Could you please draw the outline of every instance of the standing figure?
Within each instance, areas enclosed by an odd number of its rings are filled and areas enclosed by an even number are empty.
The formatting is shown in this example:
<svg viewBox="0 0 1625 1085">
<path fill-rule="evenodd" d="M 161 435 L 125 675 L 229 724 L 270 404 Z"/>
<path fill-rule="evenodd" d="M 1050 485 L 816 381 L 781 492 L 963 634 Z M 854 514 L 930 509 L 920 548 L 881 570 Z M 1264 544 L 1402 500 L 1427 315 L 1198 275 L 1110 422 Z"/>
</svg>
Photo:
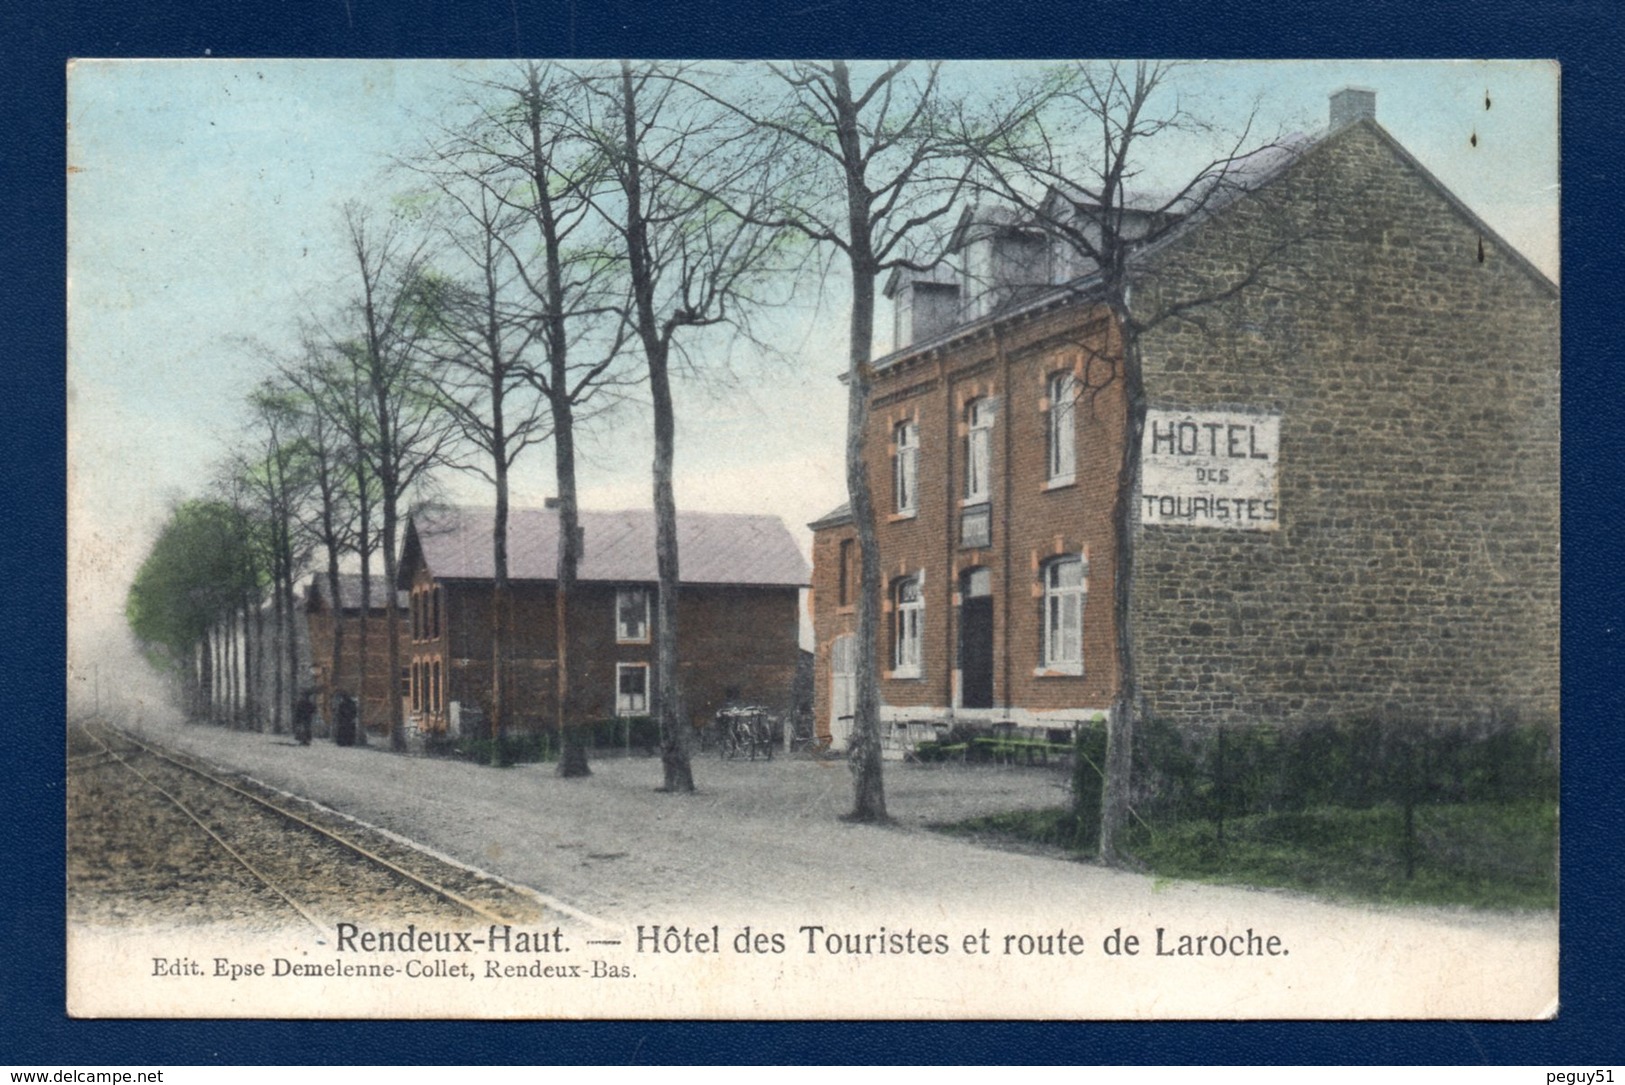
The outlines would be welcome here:
<svg viewBox="0 0 1625 1085">
<path fill-rule="evenodd" d="M 349 692 L 344 692 L 340 694 L 336 715 L 335 742 L 341 746 L 355 745 L 358 708 L 355 698 Z"/>
<path fill-rule="evenodd" d="M 312 724 L 316 709 L 312 689 L 306 688 L 301 691 L 294 709 L 294 734 L 300 745 L 310 745 L 312 730 Z"/>
</svg>

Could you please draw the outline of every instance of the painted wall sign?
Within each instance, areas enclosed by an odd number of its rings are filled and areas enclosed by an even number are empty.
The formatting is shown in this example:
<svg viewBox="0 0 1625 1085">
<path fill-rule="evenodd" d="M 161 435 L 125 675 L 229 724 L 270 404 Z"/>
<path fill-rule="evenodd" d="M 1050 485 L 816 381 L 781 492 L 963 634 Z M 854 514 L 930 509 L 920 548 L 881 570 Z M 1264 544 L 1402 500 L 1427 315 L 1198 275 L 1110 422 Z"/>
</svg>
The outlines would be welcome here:
<svg viewBox="0 0 1625 1085">
<path fill-rule="evenodd" d="M 1280 516 L 1277 485 L 1280 415 L 1244 410 L 1183 411 L 1151 407 L 1148 411 L 1142 443 L 1140 517 L 1142 523 L 1244 530 L 1275 530 Z"/>
</svg>

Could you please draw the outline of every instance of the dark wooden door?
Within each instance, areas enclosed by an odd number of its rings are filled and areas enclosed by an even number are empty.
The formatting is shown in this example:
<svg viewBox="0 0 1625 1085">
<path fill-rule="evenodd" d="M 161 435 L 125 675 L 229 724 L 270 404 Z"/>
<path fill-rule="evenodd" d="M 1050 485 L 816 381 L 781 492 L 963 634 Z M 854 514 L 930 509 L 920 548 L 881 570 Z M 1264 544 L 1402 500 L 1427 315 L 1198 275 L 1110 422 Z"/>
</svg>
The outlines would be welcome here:
<svg viewBox="0 0 1625 1085">
<path fill-rule="evenodd" d="M 959 663 L 961 674 L 961 706 L 967 708 L 990 708 L 993 704 L 993 603 L 991 595 L 963 599 L 960 609 L 960 642 Z"/>
</svg>

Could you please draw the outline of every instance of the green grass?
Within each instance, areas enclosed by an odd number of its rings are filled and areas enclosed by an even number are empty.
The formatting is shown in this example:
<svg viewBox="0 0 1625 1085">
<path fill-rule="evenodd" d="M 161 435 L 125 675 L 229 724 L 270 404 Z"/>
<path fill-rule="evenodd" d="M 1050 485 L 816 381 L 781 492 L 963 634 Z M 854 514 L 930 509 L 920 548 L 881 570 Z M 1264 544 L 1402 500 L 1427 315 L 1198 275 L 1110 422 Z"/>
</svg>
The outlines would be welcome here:
<svg viewBox="0 0 1625 1085">
<path fill-rule="evenodd" d="M 1414 872 L 1407 878 L 1402 810 L 1393 804 L 1363 809 L 1324 806 L 1299 812 L 1258 815 L 1226 820 L 1222 843 L 1211 820 L 1163 821 L 1132 825 L 1127 848 L 1152 873 L 1162 877 L 1251 886 L 1292 888 L 1331 897 L 1404 904 L 1461 905 L 1490 909 L 1551 909 L 1557 905 L 1557 810 L 1551 802 L 1524 801 L 1514 803 L 1419 806 L 1415 811 Z M 1082 858 L 1093 855 L 1092 833 L 1079 840 L 1072 813 L 1060 808 L 991 815 L 937 828 L 945 832 L 998 844 L 1060 849 Z"/>
</svg>

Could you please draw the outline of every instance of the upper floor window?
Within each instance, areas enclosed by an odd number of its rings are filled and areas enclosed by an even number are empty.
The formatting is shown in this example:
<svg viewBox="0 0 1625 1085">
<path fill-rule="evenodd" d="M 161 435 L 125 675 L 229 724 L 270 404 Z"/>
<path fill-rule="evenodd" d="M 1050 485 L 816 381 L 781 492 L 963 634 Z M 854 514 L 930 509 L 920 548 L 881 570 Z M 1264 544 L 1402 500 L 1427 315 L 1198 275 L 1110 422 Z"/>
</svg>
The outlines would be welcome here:
<svg viewBox="0 0 1625 1085">
<path fill-rule="evenodd" d="M 894 677 L 919 677 L 921 670 L 921 646 L 924 600 L 918 575 L 897 580 L 894 587 Z"/>
<path fill-rule="evenodd" d="M 1072 371 L 1062 371 L 1051 376 L 1048 383 L 1049 416 L 1048 435 L 1048 457 L 1047 478 L 1050 483 L 1073 482 L 1075 474 L 1075 406 L 1076 382 Z"/>
<path fill-rule="evenodd" d="M 616 601 L 616 639 L 618 643 L 647 643 L 649 639 L 649 591 L 645 588 L 625 588 L 617 590 Z"/>
<path fill-rule="evenodd" d="M 965 500 L 972 503 L 988 501 L 991 491 L 991 434 L 993 423 L 993 404 L 985 397 L 973 401 L 967 406 L 966 415 L 968 425 L 966 445 Z"/>
<path fill-rule="evenodd" d="M 909 420 L 898 424 L 894 431 L 895 456 L 894 461 L 894 488 L 896 511 L 902 515 L 917 512 L 918 444 L 918 427 L 916 422 Z"/>
<path fill-rule="evenodd" d="M 1048 669 L 1082 673 L 1083 655 L 1083 616 L 1087 590 L 1085 577 L 1086 564 L 1079 555 L 1056 558 L 1043 566 L 1043 666 Z"/>
</svg>

